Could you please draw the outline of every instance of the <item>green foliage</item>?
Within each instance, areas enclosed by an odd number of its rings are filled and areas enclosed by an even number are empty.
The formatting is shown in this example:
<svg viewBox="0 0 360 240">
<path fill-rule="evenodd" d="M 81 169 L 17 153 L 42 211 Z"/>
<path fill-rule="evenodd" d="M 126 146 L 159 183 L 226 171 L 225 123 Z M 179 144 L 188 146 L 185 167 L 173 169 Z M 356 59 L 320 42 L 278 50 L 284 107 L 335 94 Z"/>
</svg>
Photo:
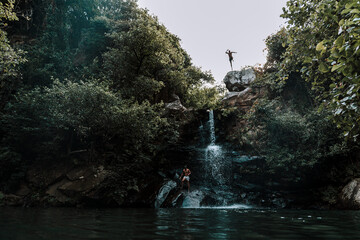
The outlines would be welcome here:
<svg viewBox="0 0 360 240">
<path fill-rule="evenodd" d="M 0 20 L 4 21 L 2 20 L 4 19 L 9 21 L 18 20 L 17 16 L 16 16 L 15 12 L 13 12 L 15 0 L 7 0 L 9 1 L 1 2 L 0 3 Z M 0 26 L 1 28 L 7 26 L 7 24 L 3 22 L 1 22 Z"/>
<path fill-rule="evenodd" d="M 215 106 L 219 93 L 215 88 L 201 88 L 202 84 L 215 81 L 210 73 L 192 65 L 190 57 L 180 45 L 180 39 L 171 33 L 153 16 L 143 9 L 139 9 L 135 0 L 30 0 L 17 2 L 17 12 L 21 18 L 16 22 L 9 22 L 9 38 L 14 45 L 27 51 L 27 63 L 11 46 L 3 29 L 5 21 L 14 20 L 17 16 L 12 12 L 13 0 L 6 4 L 1 3 L 0 52 L 1 107 L 5 107 L 0 116 L 0 165 L 9 172 L 0 170 L 0 182 L 4 183 L 0 189 L 18 183 L 24 175 L 27 166 L 34 162 L 65 161 L 70 159 L 74 161 L 104 161 L 113 166 L 120 163 L 131 162 L 141 165 L 145 160 L 154 163 L 156 155 L 169 145 L 177 141 L 179 124 L 175 118 L 165 118 L 163 102 L 168 102 L 175 93 L 187 107 L 208 108 Z"/>
<path fill-rule="evenodd" d="M 91 153 L 95 152 L 100 153 L 111 151 L 122 161 L 139 158 L 143 155 L 155 153 L 157 142 L 164 137 L 166 130 L 170 128 L 166 119 L 162 118 L 158 110 L 159 106 L 151 105 L 147 102 L 140 104 L 124 100 L 105 85 L 94 82 L 84 82 L 76 83 L 68 81 L 63 83 L 56 80 L 52 86 L 43 90 L 37 88 L 29 92 L 18 95 L 16 101 L 10 105 L 2 119 L 2 130 L 7 133 L 5 140 L 17 151 L 37 159 L 48 160 L 63 152 L 63 158 L 79 150 L 85 150 Z"/>
<path fill-rule="evenodd" d="M 267 61 L 263 68 L 258 70 L 259 73 L 257 79 L 252 84 L 253 87 L 259 87 L 267 90 L 266 94 L 269 99 L 281 97 L 282 101 L 289 102 L 296 106 L 297 111 L 302 112 L 307 111 L 308 107 L 313 108 L 314 100 L 313 92 L 311 89 L 311 83 L 306 82 L 297 68 L 299 64 L 298 62 L 294 62 L 294 68 L 285 69 L 288 60 L 285 58 L 287 53 L 289 35 L 286 29 L 284 27 L 276 33 L 269 36 L 266 40 L 266 48 L 268 53 L 267 57 Z M 284 77 L 285 72 L 286 76 Z"/>
<path fill-rule="evenodd" d="M 267 55 L 267 61 L 264 67 L 268 72 L 270 70 L 268 69 L 276 68 L 278 64 L 282 63 L 284 53 L 286 52 L 288 35 L 286 30 L 287 29 L 283 28 L 282 29 L 278 31 L 278 32 L 267 37 L 265 41 L 266 45 Z"/>
<path fill-rule="evenodd" d="M 119 90 L 125 98 L 129 98 L 133 97 L 138 101 L 149 100 L 156 103 L 162 100 L 167 100 L 168 96 L 174 93 L 181 97 L 186 94 L 187 89 L 192 86 L 198 86 L 201 81 L 212 81 L 210 74 L 201 72 L 201 70 L 191 65 L 189 57 L 180 45 L 180 41 L 178 37 L 168 32 L 166 28 L 158 22 L 157 18 L 151 16 L 145 11 L 139 11 L 136 19 L 132 19 L 128 21 L 128 29 L 120 28 L 116 27 L 124 25 L 123 20 L 118 23 L 114 24 L 115 27 L 109 36 L 112 41 L 112 47 L 104 55 L 104 59 L 105 75 L 111 79 L 115 88 Z"/>
<path fill-rule="evenodd" d="M 313 89 L 318 92 L 318 99 L 322 105 L 332 111 L 334 121 L 343 131 L 348 140 L 355 140 L 359 137 L 360 121 L 359 117 L 360 91 L 359 79 L 360 59 L 360 38 L 359 34 L 360 26 L 360 3 L 356 0 L 343 0 L 339 1 L 331 0 L 304 1 L 296 0 L 292 0 L 287 2 L 287 7 L 284 11 L 283 17 L 287 18 L 289 23 L 289 46 L 286 53 L 286 58 L 283 71 L 285 77 L 287 71 L 295 66 L 300 66 L 303 77 L 313 85 Z"/>
<path fill-rule="evenodd" d="M 24 48 L 29 52 L 28 57 L 31 61 L 24 65 L 22 70 L 25 84 L 31 86 L 44 86 L 52 84 L 50 76 L 61 79 L 74 77 L 77 72 L 81 70 L 81 64 L 85 62 L 89 63 L 95 57 L 101 54 L 97 52 L 91 54 L 84 46 L 84 44 L 91 44 L 88 40 L 89 31 L 92 30 L 94 36 L 92 43 L 99 44 L 98 50 L 104 49 L 103 43 L 104 33 L 106 29 L 98 24 L 98 22 L 93 20 L 96 10 L 95 1 L 88 1 L 83 0 L 79 1 L 46 1 L 34 6 L 31 10 L 38 14 L 33 18 L 41 18 L 41 20 L 37 19 L 38 24 L 43 27 L 36 31 L 37 35 L 35 40 L 25 44 Z M 25 32 L 20 32 L 20 34 L 32 34 Z M 81 42 L 83 48 L 78 48 Z M 90 55 L 85 56 L 84 52 Z"/>
<path fill-rule="evenodd" d="M 185 106 L 193 107 L 196 109 L 214 109 L 218 106 L 221 96 L 220 92 L 224 90 L 219 86 L 217 87 L 203 87 L 201 88 L 197 87 L 193 88 L 189 88 L 185 97 L 186 101 Z"/>
<path fill-rule="evenodd" d="M 290 105 L 286 107 L 280 102 L 276 100 L 269 101 L 264 100 L 255 106 L 255 111 L 249 113 L 248 119 L 253 125 L 263 130 L 257 135 L 258 143 L 256 151 L 265 157 L 270 168 L 275 172 L 293 173 L 301 174 L 311 168 L 316 164 L 335 155 L 347 152 L 341 145 L 340 133 L 328 119 L 324 113 L 319 113 L 315 110 L 310 110 L 305 114 L 301 114 Z"/>
<path fill-rule="evenodd" d="M 19 20 L 13 10 L 14 6 L 14 1 L 11 0 L 6 3 L 0 2 L 0 112 L 8 100 L 9 96 L 18 84 L 17 78 L 18 76 L 18 65 L 26 61 L 23 57 L 24 52 L 20 50 L 16 50 L 12 47 L 11 47 L 7 37 L 7 33 L 3 29 L 7 27 L 9 21 Z"/>
<path fill-rule="evenodd" d="M 250 146 L 255 153 L 265 157 L 269 168 L 273 173 L 287 175 L 296 181 L 306 176 L 314 166 L 324 166 L 340 156 L 348 156 L 350 152 L 356 148 L 356 144 L 350 144 L 344 140 L 356 140 L 359 129 L 359 116 L 357 108 L 359 103 L 358 72 L 359 59 L 357 50 L 357 43 L 359 39 L 356 9 L 360 8 L 357 1 L 315 0 L 289 0 L 282 16 L 288 19 L 288 26 L 267 38 L 266 42 L 268 53 L 267 62 L 261 71 L 260 77 L 252 84 L 256 87 L 261 87 L 267 90 L 266 99 L 258 100 L 244 118 L 239 116 L 239 122 L 246 122 L 245 128 L 235 132 L 235 137 L 243 148 Z"/>
</svg>

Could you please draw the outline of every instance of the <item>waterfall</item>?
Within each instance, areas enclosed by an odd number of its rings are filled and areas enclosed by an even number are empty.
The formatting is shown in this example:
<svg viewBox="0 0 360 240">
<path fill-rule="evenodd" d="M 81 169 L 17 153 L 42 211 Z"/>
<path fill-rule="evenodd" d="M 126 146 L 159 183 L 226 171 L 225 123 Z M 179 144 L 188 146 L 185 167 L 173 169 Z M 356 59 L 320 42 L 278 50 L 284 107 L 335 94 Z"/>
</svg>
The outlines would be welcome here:
<svg viewBox="0 0 360 240">
<path fill-rule="evenodd" d="M 209 113 L 208 128 L 210 137 L 208 138 L 207 145 L 203 152 L 204 158 L 199 159 L 204 159 L 202 173 L 203 186 L 201 186 L 201 190 L 195 190 L 188 194 L 185 198 L 182 205 L 183 208 L 197 208 L 201 207 L 201 202 L 205 197 L 206 195 L 210 195 L 212 199 L 217 199 L 214 201 L 220 202 L 220 204 L 226 204 L 226 202 L 222 196 L 223 188 L 226 188 L 227 179 L 229 176 L 225 177 L 225 161 L 224 152 L 221 146 L 216 144 L 215 126 L 213 110 L 210 110 Z"/>
<path fill-rule="evenodd" d="M 223 152 L 221 146 L 215 144 L 216 138 L 215 132 L 215 128 L 214 115 L 213 110 L 209 110 L 209 121 L 210 139 L 210 143 L 207 147 L 205 151 L 205 160 L 206 164 L 205 169 L 206 167 L 209 177 L 210 177 L 209 181 L 215 183 L 219 185 L 223 185 L 225 182 L 225 177 L 223 176 L 224 164 L 224 157 Z"/>
<path fill-rule="evenodd" d="M 210 132 L 210 145 L 215 145 L 216 138 L 215 133 L 215 132 L 214 115 L 213 110 L 210 110 L 209 114 L 209 118 Z"/>
<path fill-rule="evenodd" d="M 178 175 L 172 180 L 165 182 L 159 191 L 155 203 L 155 207 L 168 206 L 187 208 L 233 208 L 242 209 L 251 208 L 251 206 L 239 204 L 239 192 L 236 190 L 234 191 L 233 165 L 231 155 L 227 148 L 216 142 L 215 125 L 214 112 L 211 110 L 206 124 L 201 123 L 199 127 L 199 144 L 194 147 L 194 153 L 191 158 L 192 162 L 189 163 L 192 173 L 190 177 L 191 181 L 191 187 L 189 192 L 184 183 L 185 189 L 180 190 L 180 186 L 175 183 L 179 177 Z"/>
</svg>

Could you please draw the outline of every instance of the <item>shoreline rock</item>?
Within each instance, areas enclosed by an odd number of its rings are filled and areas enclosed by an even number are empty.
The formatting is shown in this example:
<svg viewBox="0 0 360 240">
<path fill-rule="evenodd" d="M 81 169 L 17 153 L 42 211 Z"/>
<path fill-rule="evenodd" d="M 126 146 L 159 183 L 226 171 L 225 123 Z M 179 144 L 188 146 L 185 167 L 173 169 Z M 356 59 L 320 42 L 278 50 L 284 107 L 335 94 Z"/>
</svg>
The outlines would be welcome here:
<svg viewBox="0 0 360 240">
<path fill-rule="evenodd" d="M 342 190 L 339 198 L 340 206 L 340 207 L 344 209 L 359 210 L 360 208 L 360 178 L 356 178 L 347 184 Z"/>
</svg>

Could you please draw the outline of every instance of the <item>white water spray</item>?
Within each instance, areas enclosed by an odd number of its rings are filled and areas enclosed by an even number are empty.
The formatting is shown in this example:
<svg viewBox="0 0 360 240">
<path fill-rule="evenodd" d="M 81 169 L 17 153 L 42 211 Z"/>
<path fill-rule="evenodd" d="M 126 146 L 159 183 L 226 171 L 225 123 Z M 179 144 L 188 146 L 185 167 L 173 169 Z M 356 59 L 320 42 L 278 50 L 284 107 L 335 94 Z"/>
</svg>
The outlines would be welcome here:
<svg viewBox="0 0 360 240">
<path fill-rule="evenodd" d="M 229 187 L 231 179 L 231 174 L 229 174 L 229 162 L 226 158 L 226 152 L 221 146 L 216 144 L 215 124 L 214 117 L 214 112 L 210 109 L 209 114 L 208 128 L 210 135 L 208 140 L 208 144 L 204 152 L 203 173 L 199 173 L 203 175 L 204 186 L 196 190 L 192 190 L 191 192 L 186 194 L 182 204 L 182 208 L 204 208 L 227 209 L 247 209 L 252 207 L 242 204 L 234 204 L 230 202 L 233 205 L 228 205 L 230 199 L 232 199 L 232 193 Z M 207 196 L 216 201 L 215 206 L 202 207 L 202 202 Z M 203 130 L 204 126 L 200 126 L 200 130 Z"/>
<path fill-rule="evenodd" d="M 209 118 L 210 132 L 210 145 L 215 145 L 216 138 L 215 134 L 215 130 L 214 115 L 213 110 L 210 110 L 209 114 Z"/>
<path fill-rule="evenodd" d="M 215 144 L 216 140 L 215 130 L 214 115 L 213 110 L 210 110 L 209 115 L 210 137 L 210 143 L 207 147 L 205 151 L 206 170 L 207 169 L 208 169 L 210 176 L 217 184 L 222 185 L 225 183 L 225 179 L 222 173 L 223 167 L 224 169 L 223 162 L 223 152 L 221 146 Z"/>
</svg>

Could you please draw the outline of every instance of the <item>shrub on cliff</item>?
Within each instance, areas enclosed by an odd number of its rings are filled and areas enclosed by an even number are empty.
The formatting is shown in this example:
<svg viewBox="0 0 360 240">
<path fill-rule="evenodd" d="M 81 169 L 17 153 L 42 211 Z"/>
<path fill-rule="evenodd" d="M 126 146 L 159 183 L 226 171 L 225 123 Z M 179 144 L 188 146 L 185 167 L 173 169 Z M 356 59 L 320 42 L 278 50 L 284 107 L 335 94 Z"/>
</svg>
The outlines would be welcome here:
<svg viewBox="0 0 360 240">
<path fill-rule="evenodd" d="M 19 84 L 19 72 L 18 70 L 19 64 L 26 62 L 26 60 L 23 56 L 24 52 L 23 51 L 14 49 L 10 44 L 6 31 L 4 31 L 10 22 L 18 19 L 14 10 L 14 0 L 0 2 L 0 113 L 14 90 Z"/>
<path fill-rule="evenodd" d="M 17 95 L 17 99 L 7 106 L 6 112 L 1 120 L 1 129 L 6 133 L 2 144 L 6 144 L 26 158 L 34 160 L 51 160 L 67 158 L 72 154 L 81 151 L 87 152 L 91 160 L 101 161 L 101 158 L 94 158 L 110 151 L 118 161 L 136 161 L 153 155 L 156 150 L 156 146 L 161 143 L 169 126 L 166 119 L 162 118 L 159 106 L 151 105 L 147 102 L 139 103 L 123 99 L 109 88 L 105 83 L 89 82 L 82 82 L 76 83 L 68 81 L 63 83 L 56 80 L 52 86 L 44 89 L 36 88 L 29 92 L 23 92 Z"/>
<path fill-rule="evenodd" d="M 359 107 L 360 103 L 360 37 L 359 33 L 360 29 L 360 2 L 356 0 L 289 0 L 282 16 L 288 20 L 288 37 L 287 42 L 288 46 L 280 70 L 283 79 L 286 80 L 289 73 L 296 70 L 301 72 L 304 79 L 312 84 L 312 88 L 316 91 L 318 100 L 322 107 L 329 109 L 333 120 L 336 124 L 343 132 L 347 140 L 355 142 L 359 139 L 360 129 Z"/>
<path fill-rule="evenodd" d="M 335 128 L 333 123 L 328 119 L 326 114 L 317 112 L 316 110 L 308 110 L 307 113 L 299 113 L 294 105 L 289 104 L 286 106 L 278 100 L 264 100 L 255 106 L 254 112 L 247 117 L 254 127 L 260 126 L 263 129 L 262 134 L 258 135 L 259 144 L 254 146 L 260 155 L 265 156 L 268 165 L 271 171 L 281 173 L 292 173 L 296 176 L 309 170 L 316 164 L 337 155 L 345 154 L 347 152 L 346 148 L 342 148 L 342 143 L 341 132 Z"/>
</svg>

